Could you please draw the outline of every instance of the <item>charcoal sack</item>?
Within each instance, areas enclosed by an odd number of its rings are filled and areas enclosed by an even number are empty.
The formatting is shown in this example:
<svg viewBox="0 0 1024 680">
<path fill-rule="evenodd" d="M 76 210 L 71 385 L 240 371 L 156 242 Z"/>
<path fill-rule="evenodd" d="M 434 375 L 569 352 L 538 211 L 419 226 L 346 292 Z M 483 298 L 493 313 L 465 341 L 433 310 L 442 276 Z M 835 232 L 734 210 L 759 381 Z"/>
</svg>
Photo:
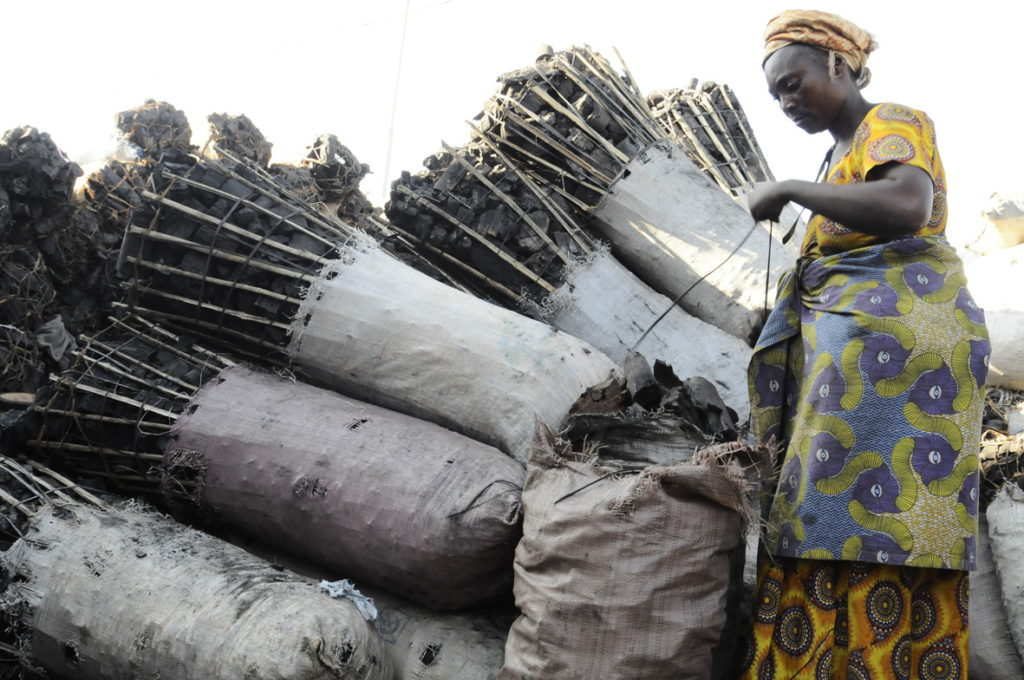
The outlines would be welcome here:
<svg viewBox="0 0 1024 680">
<path fill-rule="evenodd" d="M 289 353 L 310 379 L 353 396 L 438 423 L 495 446 L 524 463 L 529 455 L 535 419 L 556 428 L 583 391 L 607 379 L 617 368 L 611 360 L 589 344 L 522 315 L 501 308 L 444 285 L 395 260 L 371 245 L 349 247 L 341 259 L 329 262 L 311 287 L 292 327 Z"/>
<path fill-rule="evenodd" d="M 726 622 L 726 597 L 734 552 L 743 549 L 743 484 L 715 464 L 680 463 L 628 469 L 604 467 L 597 456 L 572 452 L 541 430 L 528 469 L 524 493 L 524 536 L 516 551 L 514 596 L 521 613 L 510 631 L 501 678 L 505 680 L 590 678 L 705 679 L 712 676 L 714 649 L 720 644 Z"/>
<path fill-rule="evenodd" d="M 235 547 L 156 514 L 128 508 L 106 512 L 80 505 L 43 506 L 28 534 L 1 556 L 6 575 L 24 574 L 8 586 L 2 601 L 3 610 L 21 636 L 32 666 L 41 666 L 58 675 L 89 680 L 127 680 L 135 678 L 301 680 L 390 680 L 393 672 L 378 633 L 351 600 L 329 598 L 315 581 L 279 570 Z"/>
<path fill-rule="evenodd" d="M 1018 655 L 1024 657 L 1024 571 L 1021 567 L 1024 562 L 1024 491 L 1015 483 L 1008 483 L 990 503 L 986 512 L 989 529 L 990 545 L 1004 605 L 1009 633 L 1014 642 Z"/>
<path fill-rule="evenodd" d="M 352 578 L 365 580 L 434 609 L 456 609 L 485 603 L 507 593 L 512 581 L 511 563 L 520 532 L 520 495 L 524 477 L 523 466 L 495 449 L 434 424 L 239 365 L 227 370 L 198 393 L 176 423 L 165 452 L 166 483 L 195 482 L 197 501 L 227 523 L 267 543 Z"/>
<path fill-rule="evenodd" d="M 765 303 L 766 275 L 771 285 L 795 262 L 795 252 L 773 237 L 725 193 L 711 183 L 677 146 L 668 142 L 657 142 L 633 158 L 594 212 L 594 226 L 612 245 L 614 252 L 638 277 L 673 300 L 682 295 L 680 305 L 692 315 L 752 344 L 760 329 Z M 772 250 L 770 271 L 768 264 L 769 241 Z"/>
</svg>

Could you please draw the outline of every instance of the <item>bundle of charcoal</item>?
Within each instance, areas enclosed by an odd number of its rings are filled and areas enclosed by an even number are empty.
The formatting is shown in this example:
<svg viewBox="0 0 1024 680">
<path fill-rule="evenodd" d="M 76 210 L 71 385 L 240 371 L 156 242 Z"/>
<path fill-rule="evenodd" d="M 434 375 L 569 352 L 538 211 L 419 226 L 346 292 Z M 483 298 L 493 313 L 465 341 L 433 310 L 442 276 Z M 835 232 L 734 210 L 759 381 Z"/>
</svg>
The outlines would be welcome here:
<svg viewBox="0 0 1024 680">
<path fill-rule="evenodd" d="M 311 169 L 305 166 L 283 163 L 274 163 L 269 166 L 269 172 L 280 183 L 290 186 L 297 196 L 304 202 L 312 204 L 322 201 L 322 196 L 316 182 Z"/>
<path fill-rule="evenodd" d="M 483 604 L 506 594 L 511 584 L 511 555 L 519 535 L 519 498 L 524 468 L 501 452 L 436 425 L 271 374 L 252 370 L 203 349 L 184 337 L 136 317 L 124 317 L 96 336 L 82 338 L 74 367 L 55 378 L 55 387 L 33 407 L 38 422 L 28 445 L 53 466 L 84 482 L 124 494 L 143 497 L 195 520 L 224 525 L 340 573 L 368 581 L 437 610 Z M 330 541 L 310 542 L 309 535 L 328 536 Z M 389 497 L 387 511 L 375 501 Z"/>
<path fill-rule="evenodd" d="M 129 190 L 132 200 L 137 196 L 143 204 L 132 208 L 119 259 L 119 272 L 128 278 L 131 304 L 145 315 L 187 324 L 218 339 L 230 338 L 236 350 L 265 355 L 270 361 L 287 341 L 291 322 L 308 287 L 327 260 L 338 257 L 337 248 L 358 231 L 297 200 L 289 189 L 252 164 L 233 160 L 179 155 L 151 165 L 143 187 Z"/>
<path fill-rule="evenodd" d="M 8 132 L 0 143 L 0 183 L 10 200 L 10 217 L 0 255 L 0 266 L 4 274 L 0 287 L 0 321 L 17 325 L 27 331 L 35 332 L 42 321 L 60 312 L 66 323 L 77 331 L 89 329 L 102 314 L 109 291 L 100 291 L 104 266 L 98 222 L 92 211 L 73 196 L 74 181 L 82 173 L 77 164 L 70 162 L 48 135 L 33 128 L 17 128 Z"/>
<path fill-rule="evenodd" d="M 654 115 L 626 68 L 621 75 L 589 48 L 575 49 L 542 57 L 535 66 L 500 77 L 499 92 L 486 103 L 478 135 L 504 151 L 520 169 L 547 190 L 561 195 L 573 209 L 589 219 L 588 226 L 610 243 L 618 258 L 655 290 L 675 300 L 690 314 L 752 344 L 764 317 L 765 279 L 777 279 L 795 260 L 797 254 L 772 237 L 770 230 L 754 223 L 749 214 L 702 173 Z M 775 257 L 767 257 L 771 242 Z"/>
<path fill-rule="evenodd" d="M 602 440 L 587 440 L 580 449 L 539 430 L 523 490 L 524 536 L 516 551 L 515 596 L 520 615 L 510 630 L 501 678 L 529 680 L 558 677 L 737 678 L 737 640 L 746 526 L 755 514 L 749 500 L 750 486 L 742 467 L 764 454 L 737 441 L 681 451 L 675 414 L 654 415 L 646 423 L 613 411 L 602 415 L 607 427 L 628 444 L 630 428 L 648 447 L 643 457 L 622 460 L 618 447 L 607 448 Z M 592 413 L 588 419 L 595 425 L 601 416 Z"/>
<path fill-rule="evenodd" d="M 656 118 L 664 127 L 687 151 L 690 158 L 714 181 L 724 190 L 738 197 L 754 183 L 774 179 L 738 99 L 728 86 L 709 81 L 699 84 L 694 79 L 689 87 L 655 92 L 648 96 L 647 100 Z"/>
<path fill-rule="evenodd" d="M 19 127 L 7 131 L 0 141 L 0 185 L 6 193 L 11 218 L 16 222 L 35 222 L 47 216 L 54 206 L 68 203 L 72 196 L 75 179 L 83 174 L 78 164 L 71 162 L 55 144 L 48 133 L 42 132 L 33 127 Z M 0 234 L 3 227 L 0 223 Z"/>
<path fill-rule="evenodd" d="M 261 167 L 267 168 L 270 160 L 272 145 L 245 114 L 237 116 L 221 113 L 214 113 L 207 116 L 210 132 L 210 142 L 214 147 L 226 150 L 236 157 L 244 158 Z"/>
<path fill-rule="evenodd" d="M 542 301 L 563 283 L 567 266 L 595 252 L 595 242 L 579 227 L 563 197 L 546 193 L 516 167 L 500 149 L 485 140 L 455 149 L 444 143 L 444 150 L 424 160 L 425 170 L 414 176 L 404 172 L 393 184 L 386 212 L 393 228 L 450 273 L 484 297 L 493 297 L 507 306 L 520 306 L 524 300 Z"/>
<path fill-rule="evenodd" d="M 138 147 L 143 156 L 159 157 L 162 152 L 173 150 L 187 152 L 192 150 L 191 139 L 191 127 L 183 111 L 166 102 L 158 102 L 149 98 L 143 105 L 120 112 L 116 116 L 116 125 L 128 141 Z"/>
<path fill-rule="evenodd" d="M 542 189 L 497 147 L 484 140 L 455 149 L 445 144 L 443 151 L 424 160 L 425 169 L 416 175 L 405 174 L 394 183 L 387 211 L 392 227 L 422 254 L 478 296 L 524 312 L 588 342 L 619 363 L 636 350 L 665 361 L 684 375 L 711 375 L 726 401 L 746 417 L 746 366 L 750 353 L 744 342 L 683 312 L 664 296 L 651 289 L 617 261 L 588 231 L 560 195 Z M 700 337 L 705 342 L 693 344 L 693 337 Z"/>
<path fill-rule="evenodd" d="M 39 395 L 33 410 L 37 417 L 33 425 L 33 436 L 27 443 L 48 461 L 74 473 L 78 479 L 124 494 L 151 494 L 159 485 L 158 467 L 162 461 L 162 442 L 197 390 L 234 362 L 195 345 L 189 340 L 136 317 L 114 320 L 111 326 L 95 336 L 83 336 L 74 354 L 76 359 L 72 368 L 51 378 L 53 385 Z M 187 500 L 190 490 L 186 481 L 166 489 L 175 499 Z"/>
<path fill-rule="evenodd" d="M 142 162 L 126 162 L 112 158 L 105 165 L 88 176 L 85 181 L 83 191 L 86 202 L 97 216 L 99 229 L 104 236 L 104 244 L 109 251 L 119 248 L 126 228 L 131 221 L 133 212 L 145 205 L 140 192 L 146 188 L 146 180 L 150 171 L 150 164 Z"/>
<path fill-rule="evenodd" d="M 325 201 L 339 203 L 339 215 L 354 215 L 373 208 L 359 189 L 359 183 L 369 171 L 369 165 L 359 162 L 355 155 L 332 134 L 325 134 L 317 137 L 302 164 L 310 169 L 320 193 Z"/>
<path fill-rule="evenodd" d="M 534 66 L 501 75 L 499 91 L 485 104 L 479 134 L 502 148 L 522 170 L 541 178 L 575 207 L 586 212 L 594 208 L 632 157 L 655 141 L 668 135 L 654 119 L 638 87 L 626 68 L 621 75 L 599 54 L 588 47 L 574 47 L 569 50 L 541 55 Z"/>
</svg>

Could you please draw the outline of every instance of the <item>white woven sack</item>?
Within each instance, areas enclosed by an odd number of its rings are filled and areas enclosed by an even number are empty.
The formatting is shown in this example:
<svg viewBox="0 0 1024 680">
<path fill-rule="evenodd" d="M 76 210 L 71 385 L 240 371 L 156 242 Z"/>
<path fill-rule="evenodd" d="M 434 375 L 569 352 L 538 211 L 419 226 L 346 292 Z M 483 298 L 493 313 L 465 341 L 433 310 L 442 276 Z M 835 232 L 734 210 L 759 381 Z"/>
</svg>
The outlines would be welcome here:
<svg viewBox="0 0 1024 680">
<path fill-rule="evenodd" d="M 348 248 L 342 259 L 330 263 L 312 285 L 295 321 L 289 352 L 303 371 L 318 382 L 362 399 L 439 423 L 497 447 L 524 463 L 529 455 L 535 419 L 556 428 L 585 389 L 604 381 L 617 370 L 614 363 L 590 344 L 514 312 L 490 304 L 438 282 L 384 254 L 371 244 Z"/>
<path fill-rule="evenodd" d="M 19 625 L 32 660 L 60 676 L 92 680 L 133 680 L 137 678 L 173 678 L 177 680 L 340 680 L 390 680 L 393 671 L 380 638 L 352 601 L 330 598 L 315 581 L 282 571 L 234 546 L 156 514 L 129 509 L 104 512 L 85 505 L 44 506 L 29 532 L 2 556 L 8 572 L 28 575 L 10 586 L 3 599 L 3 610 Z"/>
<path fill-rule="evenodd" d="M 594 225 L 612 245 L 616 256 L 653 288 L 673 299 L 694 285 L 681 302 L 684 309 L 696 317 L 752 344 L 760 327 L 765 300 L 766 278 L 772 292 L 781 274 L 795 263 L 796 249 L 782 245 L 778 231 L 771 240 L 767 229 L 753 221 L 747 212 L 707 178 L 686 156 L 683 150 L 671 142 L 659 141 L 642 151 L 628 165 L 594 212 Z M 768 252 L 770 240 L 772 254 L 769 272 Z"/>
<path fill-rule="evenodd" d="M 1002 593 L 995 570 L 988 532 L 988 525 L 985 513 L 979 515 L 977 569 L 970 574 L 969 612 L 970 632 L 970 654 L 968 667 L 970 680 L 1024 680 L 1024 669 L 1011 637 L 1002 598 Z"/>
<path fill-rule="evenodd" d="M 670 300 L 641 281 L 608 252 L 600 252 L 592 258 L 574 267 L 566 281 L 549 299 L 545 306 L 549 311 L 544 318 L 563 331 L 585 340 L 621 364 L 633 350 L 651 359 L 659 359 L 671 365 L 675 373 L 684 379 L 695 376 L 704 377 L 713 383 L 725 403 L 737 412 L 741 423 L 749 414 L 749 400 L 746 375 L 751 353 L 750 348 L 740 339 L 690 315 Z M 668 312 L 641 341 L 644 334 L 664 312 Z"/>
<path fill-rule="evenodd" d="M 1009 632 L 1015 644 L 1018 655 L 1024 657 L 1024 567 L 1024 492 L 1014 483 L 1008 483 L 989 505 L 986 514 L 989 526 L 990 544 L 1005 608 Z"/>
</svg>

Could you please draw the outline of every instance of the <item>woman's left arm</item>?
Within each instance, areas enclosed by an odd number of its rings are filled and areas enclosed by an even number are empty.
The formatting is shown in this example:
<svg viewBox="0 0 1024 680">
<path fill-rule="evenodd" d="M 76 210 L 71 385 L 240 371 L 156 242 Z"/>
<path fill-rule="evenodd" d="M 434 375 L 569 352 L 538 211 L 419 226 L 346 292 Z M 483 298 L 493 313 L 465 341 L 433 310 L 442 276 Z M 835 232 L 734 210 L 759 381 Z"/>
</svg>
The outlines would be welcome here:
<svg viewBox="0 0 1024 680">
<path fill-rule="evenodd" d="M 777 220 L 785 204 L 791 201 L 833 220 L 848 228 L 867 234 L 895 238 L 915 233 L 929 221 L 931 214 L 934 188 L 931 178 L 926 171 L 918 167 L 897 162 L 892 162 L 872 168 L 866 182 L 851 184 L 832 184 L 794 180 L 760 183 L 747 195 L 748 209 L 756 220 Z"/>
</svg>

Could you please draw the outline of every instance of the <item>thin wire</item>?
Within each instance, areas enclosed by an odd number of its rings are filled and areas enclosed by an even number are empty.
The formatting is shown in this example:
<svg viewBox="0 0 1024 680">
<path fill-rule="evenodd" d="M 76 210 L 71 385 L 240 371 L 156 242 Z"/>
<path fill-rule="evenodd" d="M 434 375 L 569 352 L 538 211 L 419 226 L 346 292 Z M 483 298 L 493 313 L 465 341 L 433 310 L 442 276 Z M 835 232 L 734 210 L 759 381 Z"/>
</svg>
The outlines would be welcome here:
<svg viewBox="0 0 1024 680">
<path fill-rule="evenodd" d="M 725 264 L 730 259 L 734 256 L 749 238 L 759 225 L 755 220 L 751 227 L 743 238 L 729 254 L 717 265 L 692 284 L 682 293 L 672 301 L 668 308 L 656 319 L 640 337 L 629 350 L 630 353 L 634 352 L 647 336 L 690 291 Z"/>
<path fill-rule="evenodd" d="M 395 123 L 399 94 L 407 31 L 411 0 L 406 0 L 401 36 L 393 95 L 388 141 L 383 179 L 382 195 L 388 196 L 391 158 L 393 147 Z"/>
</svg>

